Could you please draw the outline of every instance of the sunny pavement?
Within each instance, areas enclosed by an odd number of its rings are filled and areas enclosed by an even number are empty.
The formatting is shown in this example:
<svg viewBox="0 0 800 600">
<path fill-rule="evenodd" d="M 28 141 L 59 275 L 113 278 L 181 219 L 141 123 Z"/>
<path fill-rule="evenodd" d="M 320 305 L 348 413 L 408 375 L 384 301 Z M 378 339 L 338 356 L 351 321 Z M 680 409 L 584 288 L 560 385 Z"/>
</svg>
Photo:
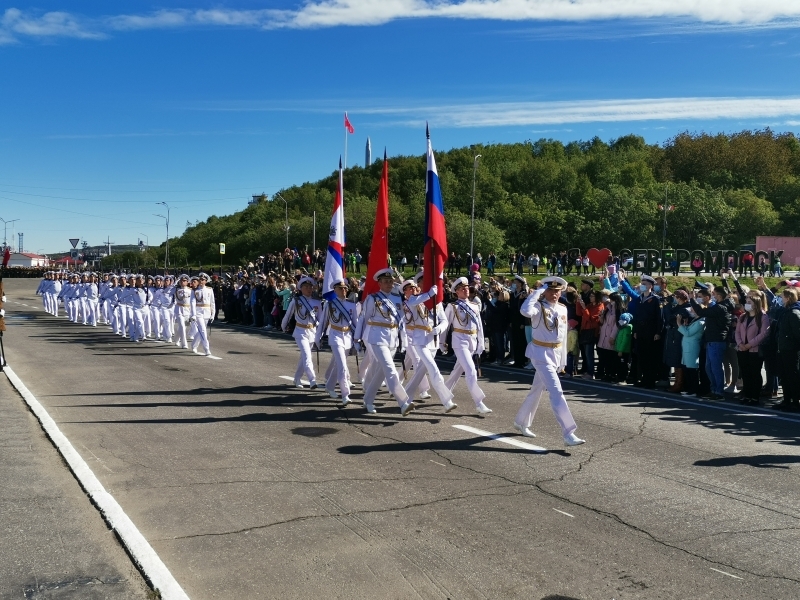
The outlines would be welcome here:
<svg viewBox="0 0 800 600">
<path fill-rule="evenodd" d="M 512 434 L 511 422 L 529 386 L 531 374 L 486 368 L 481 384 L 494 413 L 483 419 L 475 414 L 463 382 L 456 389 L 457 411 L 446 416 L 432 400 L 404 419 L 386 393 L 381 394 L 377 415 L 364 414 L 356 387 L 354 404 L 342 411 L 326 394 L 290 387 L 298 355 L 291 339 L 215 324 L 210 330 L 213 359 L 154 342 L 135 344 L 114 335 L 106 327 L 88 328 L 46 315 L 34 293 L 38 281 L 7 279 L 9 326 L 5 339 L 9 362 L 138 527 L 191 598 L 605 598 L 800 598 L 800 501 L 797 496 L 800 455 L 800 419 L 750 414 L 732 405 L 706 405 L 638 394 L 633 390 L 566 383 L 571 407 L 586 445 L 566 450 L 549 406 L 544 402 L 534 423 L 535 441 Z M 542 446 L 549 452 L 536 453 L 454 427 L 465 425 Z M 322 372 L 331 355 L 322 352 Z"/>
</svg>

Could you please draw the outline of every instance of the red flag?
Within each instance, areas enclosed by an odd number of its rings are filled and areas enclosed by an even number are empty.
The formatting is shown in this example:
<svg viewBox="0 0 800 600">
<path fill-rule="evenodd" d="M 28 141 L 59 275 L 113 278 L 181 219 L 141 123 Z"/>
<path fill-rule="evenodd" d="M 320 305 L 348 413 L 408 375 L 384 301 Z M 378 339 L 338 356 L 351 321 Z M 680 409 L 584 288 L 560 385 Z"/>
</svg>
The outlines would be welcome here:
<svg viewBox="0 0 800 600">
<path fill-rule="evenodd" d="M 3 260 L 2 264 L 4 268 L 7 267 L 8 264 L 10 260 L 10 247 L 6 245 L 5 251 L 3 256 Z"/>
<path fill-rule="evenodd" d="M 388 267 L 388 239 L 389 217 L 388 172 L 388 161 L 384 152 L 383 170 L 379 188 L 375 222 L 364 290 L 364 299 L 369 294 L 377 292 L 379 288 L 378 283 L 373 279 L 375 272 Z"/>
<path fill-rule="evenodd" d="M 354 134 L 354 128 L 349 120 L 347 113 L 348 112 L 345 112 L 344 119 L 344 126 L 349 134 Z"/>
</svg>

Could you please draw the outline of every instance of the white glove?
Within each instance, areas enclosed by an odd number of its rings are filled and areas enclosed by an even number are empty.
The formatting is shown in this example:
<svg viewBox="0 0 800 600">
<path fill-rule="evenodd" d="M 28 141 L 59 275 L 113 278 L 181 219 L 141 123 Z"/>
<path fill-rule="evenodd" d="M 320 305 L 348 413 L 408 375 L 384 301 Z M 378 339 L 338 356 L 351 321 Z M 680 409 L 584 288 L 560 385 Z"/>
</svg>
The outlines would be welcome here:
<svg viewBox="0 0 800 600">
<path fill-rule="evenodd" d="M 433 297 L 437 295 L 438 291 L 438 287 L 436 285 L 432 285 L 429 291 L 429 297 L 433 298 Z"/>
<path fill-rule="evenodd" d="M 5 295 L 4 294 L 1 298 L 0 296 L 0 302 L 1 300 L 4 304 L 7 300 Z"/>
<path fill-rule="evenodd" d="M 0 309 L 0 318 L 3 318 L 5 314 L 5 309 Z"/>
</svg>

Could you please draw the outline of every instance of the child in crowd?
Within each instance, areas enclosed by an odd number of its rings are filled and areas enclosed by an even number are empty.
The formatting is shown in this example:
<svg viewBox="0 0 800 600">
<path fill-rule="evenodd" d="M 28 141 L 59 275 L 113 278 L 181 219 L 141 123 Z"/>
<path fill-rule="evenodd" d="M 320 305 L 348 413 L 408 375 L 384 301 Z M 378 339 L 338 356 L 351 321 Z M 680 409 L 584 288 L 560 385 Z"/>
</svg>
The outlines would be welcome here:
<svg viewBox="0 0 800 600">
<path fill-rule="evenodd" d="M 619 331 L 615 341 L 615 348 L 618 358 L 618 370 L 616 376 L 616 381 L 622 384 L 624 384 L 628 376 L 631 359 L 631 352 L 633 329 L 631 324 L 632 316 L 630 313 L 622 313 L 618 320 Z"/>
</svg>

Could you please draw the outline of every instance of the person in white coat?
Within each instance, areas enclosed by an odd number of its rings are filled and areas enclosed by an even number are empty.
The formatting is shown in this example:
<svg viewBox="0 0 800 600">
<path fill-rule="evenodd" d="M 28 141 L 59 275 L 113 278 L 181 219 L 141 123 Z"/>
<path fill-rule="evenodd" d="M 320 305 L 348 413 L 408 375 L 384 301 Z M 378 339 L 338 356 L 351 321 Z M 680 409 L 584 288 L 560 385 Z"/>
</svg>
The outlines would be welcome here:
<svg viewBox="0 0 800 600">
<path fill-rule="evenodd" d="M 480 304 L 469 299 L 468 281 L 466 277 L 460 277 L 451 284 L 451 291 L 457 296 L 455 302 L 448 304 L 445 313 L 449 327 L 452 328 L 451 342 L 457 361 L 446 382 L 447 387 L 452 391 L 463 372 L 466 383 L 476 407 L 476 411 L 481 414 L 488 414 L 493 411 L 484 403 L 485 394 L 478 384 L 477 377 L 477 370 L 472 356 L 482 354 L 485 348 L 484 335 L 480 312 Z M 446 336 L 442 335 L 439 340 L 443 351 L 447 351 Z"/>
<path fill-rule="evenodd" d="M 311 389 L 316 389 L 317 385 L 313 363 L 311 347 L 315 340 L 319 314 L 321 306 L 319 300 L 312 298 L 315 282 L 312 278 L 305 276 L 298 281 L 300 292 L 292 298 L 282 322 L 281 327 L 283 331 L 288 332 L 291 319 L 294 318 L 296 324 L 294 329 L 293 336 L 298 346 L 300 354 L 296 371 L 293 379 L 295 387 L 304 388 L 301 379 L 304 373 L 309 380 Z"/>
<path fill-rule="evenodd" d="M 531 291 L 519 310 L 523 315 L 531 319 L 532 333 L 532 341 L 527 345 L 526 356 L 530 359 L 536 371 L 531 388 L 517 414 L 513 425 L 518 432 L 527 437 L 536 437 L 530 429 L 537 409 L 545 389 L 549 394 L 551 407 L 562 430 L 564 441 L 568 447 L 586 443 L 574 433 L 577 428 L 566 401 L 557 372 L 566 365 L 567 326 L 567 307 L 558 301 L 562 291 L 568 283 L 560 277 L 547 277 L 538 282 L 539 287 Z"/>
<path fill-rule="evenodd" d="M 357 321 L 357 304 L 346 300 L 346 294 L 348 287 L 346 280 L 338 280 L 332 286 L 336 295 L 331 300 L 326 300 L 322 307 L 320 321 L 316 330 L 315 343 L 319 349 L 323 334 L 327 333 L 329 344 L 331 348 L 332 357 L 325 375 L 325 385 L 329 395 L 333 398 L 337 398 L 335 387 L 338 382 L 341 395 L 340 406 L 344 407 L 350 403 L 351 381 L 347 360 L 347 356 L 353 347 L 353 335 Z"/>
<path fill-rule="evenodd" d="M 403 345 L 405 349 L 404 372 L 404 379 L 408 377 L 408 373 L 413 370 L 415 376 L 419 369 L 420 358 L 417 347 L 411 342 L 412 333 L 415 329 L 415 310 L 409 304 L 409 300 L 416 297 L 420 290 L 418 281 L 410 279 L 402 283 L 400 292 L 403 297 L 403 310 L 405 322 Z M 430 399 L 430 383 L 427 375 L 423 374 L 414 387 L 414 392 L 409 394 L 412 400 L 418 390 L 420 400 Z M 406 384 L 406 390 L 408 394 L 410 385 Z M 417 306 L 419 302 L 414 301 L 413 306 Z"/>
<path fill-rule="evenodd" d="M 200 272 L 199 277 L 198 286 L 192 293 L 192 302 L 191 307 L 192 313 L 191 320 L 195 323 L 197 330 L 192 346 L 192 351 L 198 354 L 198 346 L 202 345 L 205 356 L 211 356 L 209 339 L 207 326 L 214 321 L 215 309 L 215 301 L 213 291 L 210 287 L 206 287 L 206 284 L 210 279 L 208 275 Z"/>
<path fill-rule="evenodd" d="M 175 291 L 174 311 L 174 315 L 177 326 L 177 335 L 176 346 L 184 349 L 188 349 L 187 336 L 187 326 L 190 321 L 192 314 L 192 295 L 193 291 L 189 286 L 189 275 L 183 274 L 179 277 L 178 286 Z"/>
<path fill-rule="evenodd" d="M 364 300 L 363 309 L 358 322 L 355 334 L 356 341 L 365 341 L 372 351 L 373 361 L 367 372 L 364 388 L 364 404 L 368 413 L 375 414 L 374 401 L 381 384 L 384 379 L 390 391 L 397 401 L 403 416 L 415 408 L 403 387 L 394 362 L 394 355 L 400 340 L 400 331 L 404 326 L 404 321 L 400 297 L 391 295 L 394 284 L 392 269 L 386 268 L 376 272 L 373 277 L 378 282 L 380 290 L 370 295 Z"/>
<path fill-rule="evenodd" d="M 417 294 L 407 297 L 404 304 L 407 336 L 410 344 L 406 352 L 414 348 L 417 358 L 414 375 L 406 386 L 406 391 L 410 398 L 414 398 L 418 385 L 427 378 L 447 413 L 458 407 L 453 401 L 453 393 L 446 385 L 434 358 L 438 345 L 438 338 L 446 333 L 449 326 L 445 312 L 439 302 L 431 310 L 426 307 L 425 302 L 436 297 L 438 289 L 434 284 L 426 294 L 419 294 L 419 288 L 414 280 L 409 280 L 403 283 L 403 291 L 411 290 Z"/>
</svg>

